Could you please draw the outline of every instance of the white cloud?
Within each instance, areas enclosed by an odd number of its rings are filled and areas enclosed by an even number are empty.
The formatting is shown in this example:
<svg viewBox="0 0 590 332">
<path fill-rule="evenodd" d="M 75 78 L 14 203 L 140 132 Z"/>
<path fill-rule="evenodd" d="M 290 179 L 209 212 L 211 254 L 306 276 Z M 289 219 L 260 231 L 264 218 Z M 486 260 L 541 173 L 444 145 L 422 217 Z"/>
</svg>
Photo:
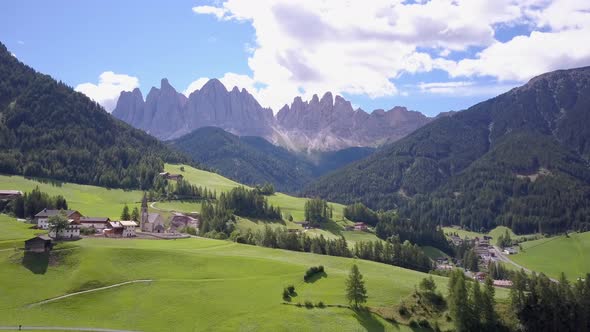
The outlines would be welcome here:
<svg viewBox="0 0 590 332">
<path fill-rule="evenodd" d="M 437 82 L 421 83 L 417 86 L 421 93 L 452 96 L 488 96 L 502 93 L 516 86 L 516 84 L 481 83 L 470 81 L 448 81 L 446 82 Z"/>
<path fill-rule="evenodd" d="M 83 83 L 76 86 L 75 90 L 83 93 L 103 106 L 107 112 L 111 112 L 115 107 L 121 91 L 130 91 L 138 87 L 139 87 L 139 81 L 137 77 L 135 77 L 123 74 L 117 74 L 111 71 L 107 71 L 100 74 L 98 84 L 88 83 Z"/>
<path fill-rule="evenodd" d="M 380 0 L 364 1 L 342 0 L 301 0 L 295 4 L 288 0 L 257 0 L 255 5 L 251 2 L 239 0 L 225 0 L 214 6 L 199 6 L 192 8 L 195 13 L 213 15 L 221 20 L 249 21 L 255 29 L 256 39 L 248 58 L 248 64 L 253 74 L 244 84 L 263 87 L 254 91 L 262 104 L 276 110 L 299 94 L 308 99 L 315 93 L 330 91 L 336 94 L 366 95 L 373 98 L 400 94 L 394 82 L 403 74 L 425 73 L 437 69 L 447 71 L 451 77 L 491 76 L 501 80 L 526 80 L 545 71 L 590 63 L 590 43 L 581 43 L 590 33 L 590 2 L 578 0 L 434 0 L 409 3 L 403 0 Z M 507 29 L 517 25 L 536 30 L 503 43 L 495 39 L 498 28 Z M 424 90 L 434 93 L 445 91 L 445 86 Z M 456 54 L 466 54 L 463 59 L 456 60 Z M 478 54 L 470 56 L 473 49 L 481 49 Z M 462 92 L 475 87 L 462 86 Z"/>
<path fill-rule="evenodd" d="M 197 13 L 198 14 L 210 14 L 215 16 L 219 19 L 223 18 L 227 11 L 225 9 L 217 7 L 211 6 L 197 6 L 192 8 L 193 12 Z"/>
</svg>

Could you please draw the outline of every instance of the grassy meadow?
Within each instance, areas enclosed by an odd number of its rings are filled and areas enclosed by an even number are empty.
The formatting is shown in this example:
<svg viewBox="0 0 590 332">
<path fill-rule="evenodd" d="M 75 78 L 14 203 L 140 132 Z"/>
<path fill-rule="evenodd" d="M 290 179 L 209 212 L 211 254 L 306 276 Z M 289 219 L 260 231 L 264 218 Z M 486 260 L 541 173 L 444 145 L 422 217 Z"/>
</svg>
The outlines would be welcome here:
<svg viewBox="0 0 590 332">
<path fill-rule="evenodd" d="M 590 232 L 584 233 L 571 233 L 568 238 L 565 235 L 524 242 L 521 245 L 524 250 L 517 254 L 509 257 L 515 262 L 534 271 L 542 272 L 553 278 L 558 278 L 563 271 L 570 280 L 574 280 L 579 277 L 584 277 L 586 273 L 590 273 Z"/>
<path fill-rule="evenodd" d="M 390 323 L 375 315 L 355 312 L 345 308 L 308 309 L 282 304 L 281 293 L 283 286 L 295 284 L 297 294 L 292 303 L 316 302 L 322 301 L 326 304 L 346 304 L 344 293 L 344 281 L 352 264 L 357 264 L 365 277 L 369 296 L 368 306 L 385 307 L 398 304 L 401 299 L 410 294 L 424 274 L 374 262 L 271 249 L 200 238 L 173 240 L 106 239 L 98 238 L 59 244 L 53 252 L 50 260 L 25 258 L 22 252 L 12 249 L 0 250 L 0 325 L 72 326 L 150 331 L 173 330 L 229 330 L 252 331 L 257 330 L 346 331 L 369 330 L 396 331 L 410 331 L 410 327 Z M 47 299 L 70 293 L 138 279 L 148 279 L 152 282 L 131 284 L 119 287 L 82 294 L 35 306 L 28 305 Z M 327 272 L 325 276 L 309 283 L 302 282 L 306 268 L 322 264 Z M 12 225 L 16 220 L 4 216 L 0 231 L 11 228 L 15 237 L 28 236 L 28 230 Z M 446 278 L 435 277 L 441 291 L 446 291 Z"/>
<path fill-rule="evenodd" d="M 79 210 L 83 215 L 87 216 L 108 217 L 114 219 L 118 219 L 125 204 L 128 204 L 130 208 L 137 206 L 139 207 L 142 196 L 141 191 L 129 191 L 118 189 L 109 189 L 101 187 L 68 183 L 50 182 L 39 180 L 25 178 L 21 176 L 16 176 L 0 175 L 0 188 L 19 190 L 25 192 L 30 192 L 38 186 L 40 190 L 51 195 L 61 195 L 65 197 L 68 203 L 69 208 Z"/>
</svg>

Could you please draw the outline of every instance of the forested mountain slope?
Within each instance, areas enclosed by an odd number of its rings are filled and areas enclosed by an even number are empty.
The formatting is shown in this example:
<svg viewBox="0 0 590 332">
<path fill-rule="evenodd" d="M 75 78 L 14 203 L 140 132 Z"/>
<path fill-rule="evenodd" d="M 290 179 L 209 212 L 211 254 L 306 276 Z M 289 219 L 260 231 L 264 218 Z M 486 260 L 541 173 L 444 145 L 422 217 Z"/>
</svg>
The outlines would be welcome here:
<svg viewBox="0 0 590 332">
<path fill-rule="evenodd" d="M 373 148 L 351 148 L 333 152 L 317 153 L 311 156 L 295 153 L 286 149 L 272 144 L 261 137 L 251 136 L 244 136 L 240 137 L 216 127 L 203 127 L 170 142 L 171 146 L 187 153 L 196 161 L 216 170 L 221 174 L 242 183 L 250 185 L 272 183 L 278 191 L 293 192 L 298 191 L 306 184 L 321 175 L 367 156 L 373 152 Z"/>
<path fill-rule="evenodd" d="M 587 163 L 590 153 L 590 130 L 587 125 L 590 121 L 590 67 L 558 71 L 538 76 L 525 85 L 448 117 L 439 118 L 403 139 L 384 148 L 368 158 L 350 165 L 319 180 L 306 189 L 306 194 L 346 203 L 361 201 L 371 207 L 388 209 L 398 207 L 403 215 L 436 223 L 465 225 L 474 228 L 491 228 L 499 224 L 510 226 L 517 232 L 554 232 L 568 228 L 588 228 L 590 211 L 590 170 Z"/>
<path fill-rule="evenodd" d="M 92 184 L 109 187 L 136 188 L 146 188 L 152 185 L 153 176 L 163 169 L 164 161 L 175 162 L 188 162 L 187 158 L 169 148 L 154 138 L 114 118 L 100 106 L 81 93 L 76 92 L 70 87 L 36 71 L 22 63 L 8 52 L 4 45 L 0 43 L 0 173 L 17 174 L 28 176 L 43 177 L 84 184 Z"/>
</svg>

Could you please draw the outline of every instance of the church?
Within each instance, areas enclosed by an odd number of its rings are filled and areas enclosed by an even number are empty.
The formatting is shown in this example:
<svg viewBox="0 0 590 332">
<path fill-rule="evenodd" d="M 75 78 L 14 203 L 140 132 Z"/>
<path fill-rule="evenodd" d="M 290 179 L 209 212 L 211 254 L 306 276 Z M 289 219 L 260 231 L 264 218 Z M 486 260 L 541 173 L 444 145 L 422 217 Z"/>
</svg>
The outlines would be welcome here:
<svg viewBox="0 0 590 332">
<path fill-rule="evenodd" d="M 147 198 L 145 193 L 142 200 L 141 213 L 141 232 L 158 233 L 165 233 L 164 220 L 160 214 L 156 213 L 149 213 L 148 210 Z"/>
</svg>

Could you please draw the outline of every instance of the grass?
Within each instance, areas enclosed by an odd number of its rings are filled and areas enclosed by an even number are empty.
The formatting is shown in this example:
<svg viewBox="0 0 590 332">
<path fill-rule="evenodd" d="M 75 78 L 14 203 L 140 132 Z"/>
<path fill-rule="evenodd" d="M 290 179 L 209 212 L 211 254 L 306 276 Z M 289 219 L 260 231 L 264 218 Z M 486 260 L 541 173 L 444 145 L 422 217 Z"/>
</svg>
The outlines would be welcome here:
<svg viewBox="0 0 590 332">
<path fill-rule="evenodd" d="M 347 304 L 344 295 L 344 281 L 352 264 L 357 264 L 365 277 L 369 294 L 368 306 L 392 306 L 412 292 L 416 283 L 426 275 L 421 273 L 374 262 L 271 249 L 200 238 L 173 241 L 104 239 L 84 239 L 76 242 L 58 245 L 49 263 L 40 259 L 24 265 L 22 252 L 0 251 L 0 312 L 1 325 L 19 325 L 79 326 L 150 331 L 167 330 L 315 330 L 337 331 L 374 330 L 411 331 L 408 327 L 387 322 L 375 315 L 354 312 L 345 308 L 307 309 L 281 304 L 281 289 L 288 284 L 295 285 L 297 294 L 292 303 L 309 301 L 330 304 Z M 97 292 L 79 295 L 38 306 L 28 307 L 31 303 L 73 292 L 122 282 L 136 279 L 153 279 L 150 283 L 134 284 Z M 303 282 L 302 277 L 308 266 L 325 266 L 327 276 L 312 283 Z M 445 289 L 446 278 L 435 277 L 440 289 Z M 8 228 L 4 221 L 0 226 L 0 231 Z"/>
<path fill-rule="evenodd" d="M 355 242 L 368 241 L 384 241 L 380 239 L 373 233 L 358 231 L 343 231 L 342 234 L 345 238 L 349 244 L 349 246 L 354 246 Z"/>
<path fill-rule="evenodd" d="M 558 278 L 563 271 L 570 280 L 574 280 L 578 277 L 584 277 L 586 273 L 590 273 L 590 232 L 584 233 L 572 233 L 569 238 L 565 236 L 559 236 L 524 242 L 521 245 L 524 251 L 509 257 L 515 262 L 534 271 L 542 272 L 553 278 Z"/>
<path fill-rule="evenodd" d="M 22 241 L 30 238 L 36 235 L 46 233 L 43 231 L 31 228 L 32 224 L 27 224 L 16 220 L 16 219 L 0 213 L 0 250 L 3 249 L 18 247 L 22 246 Z"/>
<path fill-rule="evenodd" d="M 430 246 L 425 246 L 423 247 L 422 248 L 423 252 L 430 258 L 434 260 L 435 260 L 440 257 L 444 257 L 449 258 L 449 255 L 448 255 L 437 248 Z"/>
<path fill-rule="evenodd" d="M 40 190 L 52 195 L 61 195 L 65 197 L 68 203 L 68 207 L 72 209 L 79 210 L 83 215 L 88 216 L 108 217 L 112 219 L 118 219 L 125 204 L 128 204 L 131 209 L 135 206 L 139 207 L 142 196 L 141 191 L 126 191 L 119 189 L 109 189 L 95 186 L 66 183 L 49 182 L 25 178 L 21 176 L 14 176 L 0 175 L 0 188 L 5 189 L 9 189 L 20 190 L 24 192 L 29 192 L 38 186 Z"/>
</svg>

